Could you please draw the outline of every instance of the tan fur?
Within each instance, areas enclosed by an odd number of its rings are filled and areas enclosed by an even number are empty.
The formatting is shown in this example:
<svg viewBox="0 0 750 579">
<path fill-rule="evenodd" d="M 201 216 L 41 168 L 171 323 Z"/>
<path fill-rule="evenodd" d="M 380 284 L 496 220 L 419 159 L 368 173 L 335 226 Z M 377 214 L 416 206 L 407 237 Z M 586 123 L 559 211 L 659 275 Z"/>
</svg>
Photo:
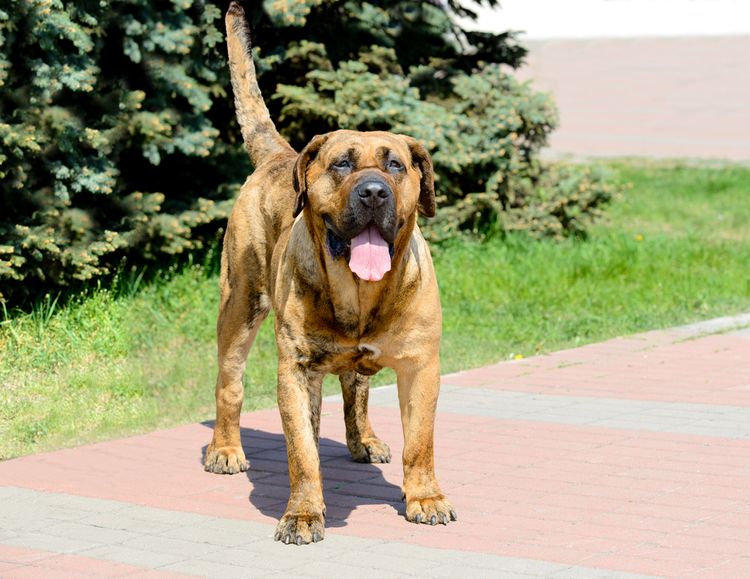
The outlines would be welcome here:
<svg viewBox="0 0 750 579">
<path fill-rule="evenodd" d="M 239 417 L 243 396 L 242 380 L 248 351 L 262 321 L 273 306 L 278 350 L 278 402 L 287 443 L 291 496 L 274 538 L 299 544 L 323 539 L 325 514 L 318 447 L 322 379 L 327 372 L 341 376 L 348 446 L 355 461 L 390 462 L 390 448 L 375 435 L 367 415 L 368 376 L 387 366 L 396 370 L 405 443 L 403 457 L 406 516 L 409 521 L 435 524 L 455 520 L 455 512 L 440 490 L 434 474 L 433 445 L 434 417 L 439 388 L 440 300 L 431 257 L 416 222 L 417 212 L 435 214 L 431 162 L 425 150 L 414 139 L 389 133 L 338 131 L 314 138 L 299 156 L 274 130 L 255 80 L 243 10 L 233 2 L 226 16 L 230 66 L 238 116 L 245 142 L 256 168 L 242 188 L 228 223 L 222 256 L 220 310 L 217 327 L 219 370 L 216 387 L 217 418 L 213 438 L 207 449 L 204 469 L 217 473 L 235 473 L 248 468 L 240 440 Z M 376 175 L 392 188 L 400 230 L 393 241 L 392 269 L 378 282 L 360 281 L 343 258 L 332 258 L 326 244 L 326 217 L 334 224 L 342 218 L 351 189 L 366 175 Z M 345 178 L 335 179 L 330 168 L 334 159 L 349 150 L 357 150 L 358 170 Z M 382 169 L 378 154 L 386 148 L 405 162 L 403 174 L 395 176 Z"/>
</svg>

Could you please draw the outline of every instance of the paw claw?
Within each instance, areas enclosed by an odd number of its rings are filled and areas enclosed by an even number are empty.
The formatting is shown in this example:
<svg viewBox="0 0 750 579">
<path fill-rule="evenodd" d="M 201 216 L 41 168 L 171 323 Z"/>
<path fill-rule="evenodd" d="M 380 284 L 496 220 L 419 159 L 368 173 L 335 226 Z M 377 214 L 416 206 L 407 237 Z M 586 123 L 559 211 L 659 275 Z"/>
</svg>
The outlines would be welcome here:
<svg viewBox="0 0 750 579">
<path fill-rule="evenodd" d="M 295 544 L 300 546 L 306 544 L 320 542 L 324 537 L 324 519 L 322 513 L 314 513 L 307 512 L 303 513 L 286 513 L 281 519 L 278 524 L 275 536 L 282 537 L 285 544 Z"/>
<path fill-rule="evenodd" d="M 451 505 L 443 495 L 439 494 L 431 497 L 419 499 L 406 499 L 406 516 L 407 520 L 417 523 L 425 523 L 433 526 L 439 523 L 445 525 L 452 520 L 457 520 L 456 514 Z"/>
<path fill-rule="evenodd" d="M 211 472 L 217 474 L 237 474 L 235 473 L 246 471 L 248 467 L 247 461 L 243 449 L 239 446 L 227 446 L 216 448 L 212 442 L 207 449 L 204 461 L 204 471 Z"/>
<path fill-rule="evenodd" d="M 378 438 L 370 438 L 362 441 L 357 448 L 350 447 L 350 452 L 353 459 L 358 462 L 369 463 L 391 463 L 391 452 L 389 446 Z"/>
</svg>

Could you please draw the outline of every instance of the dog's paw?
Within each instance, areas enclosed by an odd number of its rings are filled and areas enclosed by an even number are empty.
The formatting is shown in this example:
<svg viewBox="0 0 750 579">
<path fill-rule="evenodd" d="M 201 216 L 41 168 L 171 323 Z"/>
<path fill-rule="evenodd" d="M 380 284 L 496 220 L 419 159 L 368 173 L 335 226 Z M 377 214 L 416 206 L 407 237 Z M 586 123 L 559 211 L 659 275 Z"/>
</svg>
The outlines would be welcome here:
<svg viewBox="0 0 750 579">
<path fill-rule="evenodd" d="M 391 452 L 389 446 L 384 442 L 374 437 L 363 440 L 354 448 L 350 450 L 353 460 L 357 462 L 370 463 L 391 463 Z"/>
<path fill-rule="evenodd" d="M 204 470 L 218 474 L 237 474 L 235 473 L 246 471 L 248 467 L 247 461 L 243 449 L 239 446 L 227 446 L 216 448 L 210 444 L 206 451 L 204 463 Z"/>
<path fill-rule="evenodd" d="M 427 498 L 406 500 L 406 519 L 411 522 L 434 525 L 439 523 L 446 525 L 450 521 L 456 521 L 457 517 L 456 513 L 451 504 L 442 494 Z"/>
<path fill-rule="evenodd" d="M 294 544 L 299 545 L 322 541 L 324 537 L 324 515 L 321 513 L 310 513 L 306 514 L 296 513 L 285 513 L 282 517 L 277 526 L 274 538 L 276 541 L 280 541 L 286 544 Z"/>
</svg>

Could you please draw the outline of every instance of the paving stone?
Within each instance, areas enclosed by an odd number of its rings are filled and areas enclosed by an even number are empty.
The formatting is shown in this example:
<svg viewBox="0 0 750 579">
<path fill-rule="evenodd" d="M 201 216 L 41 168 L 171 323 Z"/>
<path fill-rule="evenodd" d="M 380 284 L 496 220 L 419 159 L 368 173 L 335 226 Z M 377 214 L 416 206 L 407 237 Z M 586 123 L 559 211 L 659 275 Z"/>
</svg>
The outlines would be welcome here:
<svg viewBox="0 0 750 579">
<path fill-rule="evenodd" d="M 43 531 L 44 534 L 101 544 L 115 544 L 139 538 L 142 534 L 137 530 L 130 530 L 114 529 L 78 522 L 63 522 L 47 526 Z"/>
<path fill-rule="evenodd" d="M 644 402 L 573 396 L 560 396 L 518 393 L 508 397 L 508 392 L 489 389 L 465 387 L 465 390 L 482 400 L 481 404 L 466 405 L 455 392 L 441 392 L 439 407 L 442 412 L 498 418 L 502 417 L 536 421 L 599 426 L 604 427 L 729 437 L 750 440 L 750 407 L 718 406 L 709 406 L 698 404 L 674 404 L 662 402 Z"/>
<path fill-rule="evenodd" d="M 134 549 L 139 549 L 152 552 L 172 554 L 184 557 L 195 557 L 205 555 L 215 551 L 219 548 L 215 545 L 194 541 L 189 541 L 153 535 L 150 535 L 128 540 L 122 543 L 123 547 Z"/>
<path fill-rule="evenodd" d="M 239 566 L 198 559 L 190 559 L 160 567 L 160 571 L 173 572 L 211 578 L 231 579 L 235 578 L 240 579 L 246 579 L 249 577 L 261 577 L 255 568 Z"/>
<path fill-rule="evenodd" d="M 104 528 L 111 529 L 130 530 L 144 534 L 158 534 L 173 529 L 176 523 L 159 522 L 145 519 L 140 519 L 119 513 L 115 514 L 109 513 L 91 514 L 79 520 L 80 522 Z"/>
<path fill-rule="evenodd" d="M 297 547 L 272 541 L 275 526 L 284 509 L 289 490 L 281 423 L 276 410 L 242 414 L 243 440 L 250 449 L 251 471 L 233 476 L 205 474 L 197 458 L 211 433 L 205 425 L 189 425 L 128 439 L 0 462 L 0 570 L 45 576 L 31 565 L 53 557 L 80 557 L 137 567 L 143 573 L 256 576 L 459 576 L 625 578 L 640 576 L 750 576 L 750 501 L 750 376 L 748 339 L 730 332 L 704 336 L 705 331 L 731 327 L 732 320 L 698 328 L 653 332 L 445 376 L 436 424 L 436 467 L 441 486 L 458 512 L 459 520 L 446 526 L 415 525 L 404 520 L 401 495 L 403 441 L 395 386 L 372 391 L 370 414 L 376 432 L 391 445 L 394 462 L 380 465 L 355 464 L 347 455 L 340 397 L 327 397 L 320 424 L 327 508 L 326 539 L 320 544 Z M 89 562 L 60 559 L 60 565 L 47 570 L 79 573 Z M 160 459 L 171 456 L 167 470 Z"/>
<path fill-rule="evenodd" d="M 106 545 L 79 551 L 78 555 L 95 558 L 152 568 L 159 568 L 165 565 L 173 564 L 182 561 L 188 560 L 188 556 L 149 550 L 118 545 Z"/>
<path fill-rule="evenodd" d="M 59 537 L 38 532 L 21 534 L 3 540 L 3 544 L 58 553 L 71 553 L 80 551 L 95 546 L 100 546 L 102 542 L 95 542 L 66 537 Z"/>
<path fill-rule="evenodd" d="M 202 543 L 222 547 L 232 547 L 247 544 L 254 534 L 248 533 L 248 525 L 246 522 L 242 527 L 242 531 L 238 532 L 224 528 L 215 528 L 203 526 L 178 527 L 164 532 L 159 536 L 193 542 Z M 256 540 L 268 539 L 268 529 L 264 528 L 264 534 L 256 536 Z"/>
<path fill-rule="evenodd" d="M 309 565 L 291 570 L 295 576 L 308 577 L 316 577 L 328 579 L 332 577 L 356 577 L 362 579 L 382 579 L 384 572 L 372 567 L 345 565 L 331 561 L 317 561 Z M 388 577 L 414 577 L 421 576 L 418 569 L 411 573 L 405 570 L 404 571 L 395 573 L 391 572 L 387 573 Z"/>
</svg>

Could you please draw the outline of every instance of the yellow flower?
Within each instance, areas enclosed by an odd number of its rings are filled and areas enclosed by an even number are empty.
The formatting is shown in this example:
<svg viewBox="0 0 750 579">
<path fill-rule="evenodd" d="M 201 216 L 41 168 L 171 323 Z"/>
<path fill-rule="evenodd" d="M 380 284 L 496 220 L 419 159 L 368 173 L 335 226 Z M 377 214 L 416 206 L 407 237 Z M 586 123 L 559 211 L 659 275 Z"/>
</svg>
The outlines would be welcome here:
<svg viewBox="0 0 750 579">
<path fill-rule="evenodd" d="M 644 236 L 642 234 L 639 234 L 635 235 L 635 240 L 639 242 L 643 241 L 644 240 Z"/>
<path fill-rule="evenodd" d="M 521 354 L 515 354 L 513 357 L 514 360 L 520 360 L 524 358 L 525 357 Z"/>
</svg>

